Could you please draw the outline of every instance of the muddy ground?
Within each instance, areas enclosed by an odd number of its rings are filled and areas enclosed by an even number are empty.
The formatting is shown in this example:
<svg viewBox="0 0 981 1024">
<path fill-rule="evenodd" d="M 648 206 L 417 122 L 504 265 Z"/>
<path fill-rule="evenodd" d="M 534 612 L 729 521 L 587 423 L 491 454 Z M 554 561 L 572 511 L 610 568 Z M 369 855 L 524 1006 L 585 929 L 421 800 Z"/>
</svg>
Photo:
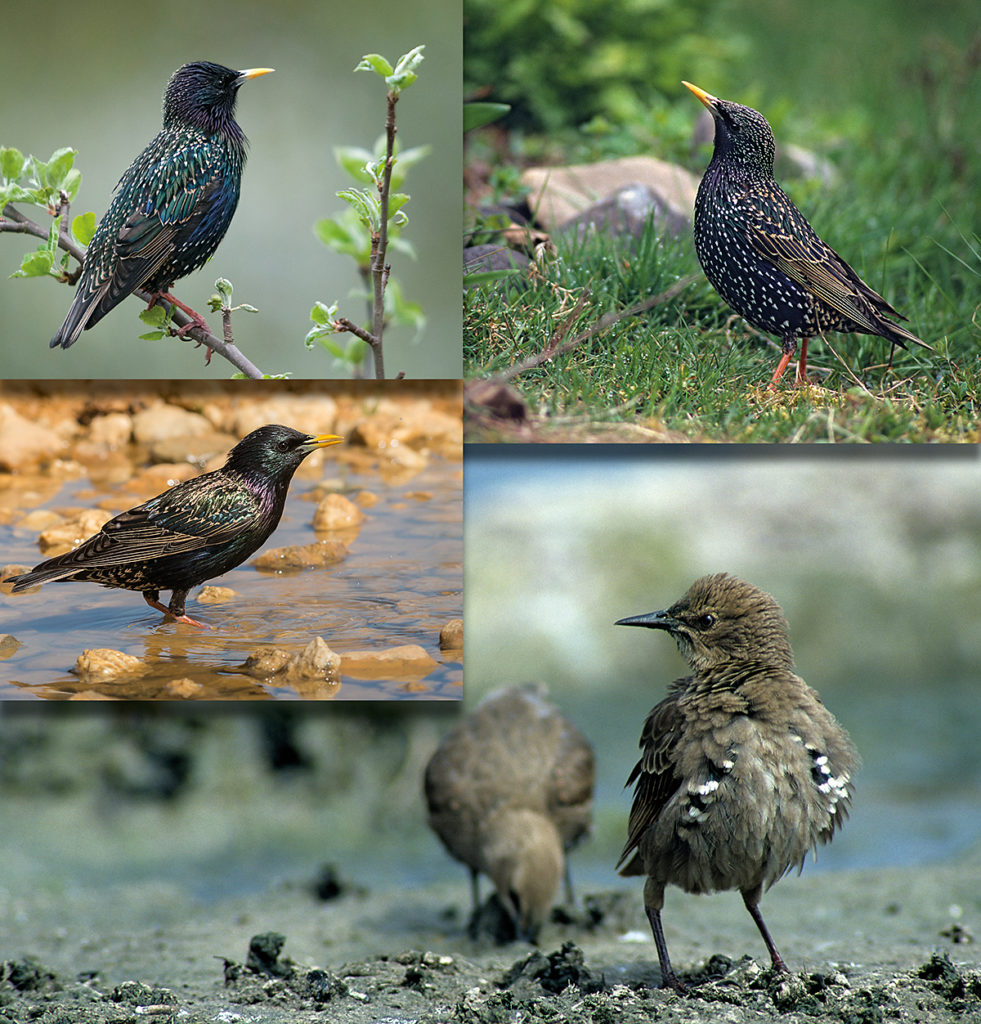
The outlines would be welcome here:
<svg viewBox="0 0 981 1024">
<path fill-rule="evenodd" d="M 670 891 L 664 917 L 672 956 L 691 993 L 685 997 L 658 989 L 656 958 L 642 910 L 640 884 L 584 888 L 575 907 L 559 906 L 534 947 L 518 942 L 498 947 L 486 934 L 475 940 L 467 935 L 469 887 L 465 874 L 432 844 L 424 856 L 445 881 L 391 885 L 391 874 L 354 857 L 307 875 L 262 878 L 263 888 L 213 899 L 201 893 L 220 886 L 221 864 L 214 878 L 166 879 L 144 875 L 107 886 L 62 878 L 2 892 L 3 979 L 0 983 L 0 1021 L 49 1024 L 123 1024 L 127 1022 L 396 1022 L 569 1022 L 723 1021 L 740 1024 L 763 1020 L 847 1022 L 981 1021 L 981 968 L 975 936 L 981 933 L 981 849 L 957 863 L 927 868 L 819 874 L 784 880 L 763 901 L 768 923 L 794 974 L 773 974 L 753 926 L 735 893 L 696 898 Z M 8 882 L 17 875 L 17 857 L 6 862 Z"/>
<path fill-rule="evenodd" d="M 697 897 L 669 889 L 663 918 L 673 964 L 692 989 L 687 997 L 659 990 L 657 959 L 642 906 L 642 882 L 613 874 L 630 799 L 622 793 L 623 814 L 598 815 L 593 834 L 570 858 L 577 903 L 556 909 L 537 946 L 468 936 L 470 888 L 466 870 L 448 857 L 426 826 L 420 782 L 423 766 L 460 709 L 437 704 L 280 704 L 248 711 L 226 705 L 162 709 L 159 705 L 7 704 L 0 713 L 0 1022 L 55 1024 L 286 1022 L 521 1024 L 528 1022 L 805 1021 L 856 1023 L 981 1020 L 981 845 L 926 866 L 827 871 L 827 857 L 778 883 L 763 899 L 761 911 L 793 975 L 774 977 L 755 927 L 736 892 Z M 881 850 L 881 865 L 896 861 L 899 851 Z"/>
</svg>

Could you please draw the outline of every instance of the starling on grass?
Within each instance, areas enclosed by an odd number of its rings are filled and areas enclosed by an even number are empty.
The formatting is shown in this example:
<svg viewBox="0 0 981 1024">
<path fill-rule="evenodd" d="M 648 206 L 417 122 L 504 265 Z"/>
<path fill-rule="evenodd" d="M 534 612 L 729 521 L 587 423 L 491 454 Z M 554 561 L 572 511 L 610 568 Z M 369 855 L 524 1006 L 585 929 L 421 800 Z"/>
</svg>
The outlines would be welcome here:
<svg viewBox="0 0 981 1024">
<path fill-rule="evenodd" d="M 664 888 L 670 882 L 693 894 L 737 888 L 764 940 L 775 970 L 787 971 L 757 907 L 763 891 L 794 867 L 801 869 L 807 852 L 830 840 L 847 815 L 850 780 L 860 760 L 847 734 L 822 704 L 816 692 L 794 673 L 787 623 L 774 598 L 750 584 L 724 573 L 698 578 L 679 601 L 666 610 L 619 620 L 616 624 L 666 630 L 675 640 L 692 673 L 671 683 L 667 696 L 646 717 L 640 741 L 642 753 L 626 784 L 637 783 L 621 865 L 621 875 L 647 875 L 643 899 L 658 952 L 663 984 L 683 993 L 686 989 L 671 967 L 661 923 Z"/>
<path fill-rule="evenodd" d="M 518 936 L 533 942 L 553 902 L 563 873 L 565 854 L 589 829 L 594 781 L 594 759 L 590 744 L 569 720 L 545 699 L 545 687 L 530 685 L 497 690 L 487 697 L 445 737 L 426 767 L 424 783 L 430 825 L 451 855 L 470 868 L 473 900 L 472 929 L 475 933 L 479 908 L 478 874 L 488 874 Z"/>
<path fill-rule="evenodd" d="M 904 349 L 909 341 L 932 351 L 932 347 L 892 320 L 905 318 L 857 276 L 854 270 L 829 246 L 821 240 L 773 177 L 774 139 L 770 126 L 758 111 L 713 96 L 691 84 L 683 83 L 711 112 L 715 126 L 714 153 L 698 189 L 695 203 L 694 238 L 697 256 L 706 276 L 728 305 L 758 330 L 781 337 L 783 354 L 770 383 L 775 386 L 795 353 L 798 338 L 802 339 L 797 380 L 805 383 L 808 338 L 830 331 L 881 336 Z"/>
<path fill-rule="evenodd" d="M 185 601 L 190 588 L 235 568 L 262 546 L 279 524 L 292 475 L 310 452 L 343 440 L 330 434 L 311 436 L 281 425 L 266 425 L 251 432 L 232 449 L 223 467 L 182 483 L 107 522 L 98 533 L 72 551 L 43 562 L 28 573 L 5 580 L 14 583 L 13 593 L 53 581 L 82 581 L 142 592 L 146 603 L 183 623 L 208 628 L 185 614 Z M 160 590 L 173 591 L 169 608 L 159 601 Z"/>
<path fill-rule="evenodd" d="M 238 71 L 208 62 L 194 62 L 180 67 L 170 79 L 164 96 L 163 128 L 122 175 L 108 210 L 91 240 L 69 314 L 49 345 L 67 348 L 137 288 L 142 289 L 181 307 L 203 325 L 199 316 L 168 293 L 174 282 L 203 265 L 212 256 L 228 229 L 238 203 L 247 139 L 233 117 L 238 88 L 247 80 L 271 72 L 267 67 Z"/>
</svg>

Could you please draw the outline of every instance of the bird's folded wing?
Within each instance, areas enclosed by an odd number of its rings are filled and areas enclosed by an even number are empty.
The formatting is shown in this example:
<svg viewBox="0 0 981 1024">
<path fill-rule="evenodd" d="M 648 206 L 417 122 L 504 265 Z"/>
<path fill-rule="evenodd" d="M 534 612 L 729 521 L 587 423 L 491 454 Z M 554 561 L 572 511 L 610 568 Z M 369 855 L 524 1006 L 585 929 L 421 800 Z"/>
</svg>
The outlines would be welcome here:
<svg viewBox="0 0 981 1024">
<path fill-rule="evenodd" d="M 862 293 L 862 282 L 854 276 L 833 250 L 818 239 L 803 239 L 795 235 L 776 230 L 772 224 L 761 218 L 757 223 L 750 223 L 747 232 L 750 243 L 757 252 L 809 292 L 861 327 L 875 333 L 879 326 L 869 314 L 869 303 Z"/>
<path fill-rule="evenodd" d="M 207 147 L 202 146 L 200 151 L 163 152 L 159 158 L 141 166 L 139 193 L 119 232 L 116 243 L 117 261 L 110 286 L 110 296 L 118 292 L 127 294 L 151 278 L 174 254 L 174 246 L 191 234 L 210 206 L 212 198 L 221 186 L 221 180 L 208 158 Z M 125 178 L 120 188 L 126 188 Z"/>
<path fill-rule="evenodd" d="M 245 488 L 239 491 L 224 489 L 219 504 L 208 505 L 208 495 L 194 488 L 181 487 L 165 493 L 140 506 L 119 515 L 104 525 L 101 532 L 80 548 L 78 561 L 90 566 L 108 566 L 196 551 L 205 547 L 218 546 L 233 540 L 245 526 L 256 520 L 256 500 Z"/>
<path fill-rule="evenodd" d="M 628 824 L 628 837 L 617 866 L 622 865 L 637 847 L 643 834 L 656 820 L 667 802 L 680 785 L 680 779 L 675 771 L 675 748 L 683 721 L 681 712 L 674 697 L 669 697 L 660 703 L 649 713 L 643 727 L 640 744 L 642 751 L 641 757 L 628 778 L 626 785 L 637 783 Z M 637 865 L 637 871 L 631 863 L 622 873 L 642 873 L 642 865 Z"/>
</svg>

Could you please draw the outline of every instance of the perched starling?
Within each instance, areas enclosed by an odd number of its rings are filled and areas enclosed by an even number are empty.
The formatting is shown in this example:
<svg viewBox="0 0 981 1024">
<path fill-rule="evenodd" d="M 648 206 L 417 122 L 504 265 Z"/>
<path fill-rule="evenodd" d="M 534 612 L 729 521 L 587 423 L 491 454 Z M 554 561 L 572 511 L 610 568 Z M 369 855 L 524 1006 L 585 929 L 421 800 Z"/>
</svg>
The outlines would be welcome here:
<svg viewBox="0 0 981 1024">
<path fill-rule="evenodd" d="M 212 256 L 228 229 L 238 203 L 247 139 L 233 117 L 238 88 L 247 80 L 272 71 L 265 68 L 237 71 L 209 62 L 194 62 L 180 67 L 170 79 L 164 97 L 162 129 L 122 175 L 108 210 L 91 240 L 69 314 L 49 345 L 67 348 L 133 291 L 140 288 L 177 303 L 168 293 L 174 282 L 203 265 Z M 178 303 L 198 320 L 197 314 Z"/>
<path fill-rule="evenodd" d="M 772 130 L 763 116 L 753 109 L 715 97 L 685 81 L 686 85 L 712 114 L 715 126 L 714 153 L 699 186 L 695 202 L 694 237 L 697 256 L 706 276 L 728 305 L 760 331 L 781 336 L 783 354 L 770 384 L 775 385 L 795 353 L 798 338 L 802 339 L 797 379 L 805 382 L 807 343 L 811 336 L 829 331 L 879 335 L 904 348 L 907 341 L 932 350 L 929 345 L 889 318 L 906 319 L 865 283 L 845 261 L 819 237 L 773 177 L 774 141 Z"/>
<path fill-rule="evenodd" d="M 498 690 L 489 695 L 445 737 L 427 765 L 424 782 L 430 825 L 451 855 L 470 868 L 473 900 L 472 928 L 475 932 L 479 908 L 478 874 L 488 874 L 518 936 L 533 942 L 552 904 L 564 869 L 564 854 L 587 833 L 590 824 L 595 763 L 591 746 L 573 724 L 545 699 L 544 687 L 528 685 Z"/>
<path fill-rule="evenodd" d="M 794 673 L 788 626 L 775 599 L 752 585 L 724 573 L 698 578 L 682 599 L 666 610 L 619 620 L 616 624 L 667 630 L 693 673 L 672 682 L 667 695 L 646 717 L 640 741 L 642 755 L 626 784 L 637 783 L 621 862 L 623 875 L 647 875 L 643 898 L 659 956 L 663 984 L 684 991 L 670 964 L 660 918 L 665 885 L 670 882 L 693 894 L 738 888 L 778 971 L 787 970 L 766 928 L 758 906 L 762 892 L 795 866 L 800 870 L 807 852 L 830 840 L 848 813 L 850 779 L 860 760 L 848 736 L 822 704 L 816 692 Z"/>
<path fill-rule="evenodd" d="M 281 425 L 266 425 L 251 432 L 231 450 L 222 468 L 178 484 L 160 495 L 108 521 L 99 532 L 72 551 L 43 562 L 28 573 L 4 580 L 14 583 L 13 592 L 53 581 L 82 581 L 142 592 L 147 603 L 178 621 L 207 628 L 185 614 L 185 601 L 190 588 L 235 568 L 262 546 L 279 524 L 292 475 L 310 452 L 343 439 L 329 434 L 311 436 Z M 169 608 L 159 602 L 160 590 L 173 591 Z"/>
</svg>

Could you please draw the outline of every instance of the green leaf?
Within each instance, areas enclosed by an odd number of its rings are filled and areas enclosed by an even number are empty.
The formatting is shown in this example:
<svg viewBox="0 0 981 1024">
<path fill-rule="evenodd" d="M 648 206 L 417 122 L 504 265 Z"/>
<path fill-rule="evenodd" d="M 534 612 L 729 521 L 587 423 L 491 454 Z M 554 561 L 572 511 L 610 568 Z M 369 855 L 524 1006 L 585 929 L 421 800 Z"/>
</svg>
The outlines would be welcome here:
<svg viewBox="0 0 981 1024">
<path fill-rule="evenodd" d="M 95 215 L 92 211 L 75 216 L 72 220 L 71 230 L 73 236 L 80 245 L 84 246 L 88 246 L 95 232 Z"/>
<path fill-rule="evenodd" d="M 233 292 L 233 285 L 226 279 L 220 278 L 215 281 L 214 286 L 221 297 L 224 301 L 224 305 L 230 305 Z"/>
<path fill-rule="evenodd" d="M 378 196 L 367 192 L 364 190 L 346 189 L 336 192 L 337 196 L 349 204 L 355 211 L 361 220 L 369 230 L 378 230 L 380 214 L 380 202 Z"/>
<path fill-rule="evenodd" d="M 0 175 L 9 180 L 15 181 L 21 177 L 27 160 L 20 151 L 13 147 L 0 147 Z"/>
<path fill-rule="evenodd" d="M 411 198 L 408 194 L 402 193 L 394 193 L 389 196 L 389 216 L 391 217 L 401 209 Z"/>
<path fill-rule="evenodd" d="M 167 308 L 158 304 L 143 310 L 138 314 L 141 321 L 149 326 L 158 327 L 164 327 L 168 322 L 170 318 Z"/>
<path fill-rule="evenodd" d="M 37 277 L 47 275 L 54 261 L 50 250 L 44 246 L 23 256 L 20 268 L 11 275 L 11 277 Z"/>
<path fill-rule="evenodd" d="M 54 189 L 62 188 L 66 176 L 72 167 L 77 150 L 69 147 L 65 147 L 55 151 L 41 172 L 41 182 Z"/>
<path fill-rule="evenodd" d="M 361 60 L 354 70 L 359 71 L 363 70 L 368 71 L 373 71 L 383 77 L 389 76 L 393 73 L 393 69 L 391 65 L 385 58 L 378 54 L 366 54 Z"/>
<path fill-rule="evenodd" d="M 257 313 L 259 312 L 258 308 L 250 304 L 242 303 L 235 307 L 234 306 L 235 310 L 240 310 L 251 313 Z"/>
<path fill-rule="evenodd" d="M 33 202 L 33 198 L 31 192 L 14 183 L 0 186 L 0 211 L 6 203 L 25 202 Z"/>
<path fill-rule="evenodd" d="M 372 153 L 362 147 L 350 146 L 335 146 L 334 151 L 335 159 L 339 166 L 351 177 L 360 183 L 367 184 L 371 179 L 364 169 L 366 163 L 370 162 L 375 157 Z"/>
<path fill-rule="evenodd" d="M 395 68 L 386 78 L 386 82 L 392 90 L 397 92 L 407 88 L 415 82 L 417 78 L 415 71 L 424 59 L 422 52 L 424 45 L 419 45 L 400 57 Z"/>
<path fill-rule="evenodd" d="M 463 104 L 463 131 L 466 132 L 493 122 L 508 113 L 511 108 L 510 104 L 490 102 L 473 102 Z"/>
<path fill-rule="evenodd" d="M 323 326 L 331 325 L 336 316 L 338 306 L 337 302 L 328 307 L 324 302 L 316 301 L 311 311 L 310 318 L 313 323 Z"/>
<path fill-rule="evenodd" d="M 67 174 L 63 180 L 61 188 L 66 193 L 69 202 L 73 202 L 79 191 L 82 178 L 81 172 L 73 167 Z"/>
</svg>

